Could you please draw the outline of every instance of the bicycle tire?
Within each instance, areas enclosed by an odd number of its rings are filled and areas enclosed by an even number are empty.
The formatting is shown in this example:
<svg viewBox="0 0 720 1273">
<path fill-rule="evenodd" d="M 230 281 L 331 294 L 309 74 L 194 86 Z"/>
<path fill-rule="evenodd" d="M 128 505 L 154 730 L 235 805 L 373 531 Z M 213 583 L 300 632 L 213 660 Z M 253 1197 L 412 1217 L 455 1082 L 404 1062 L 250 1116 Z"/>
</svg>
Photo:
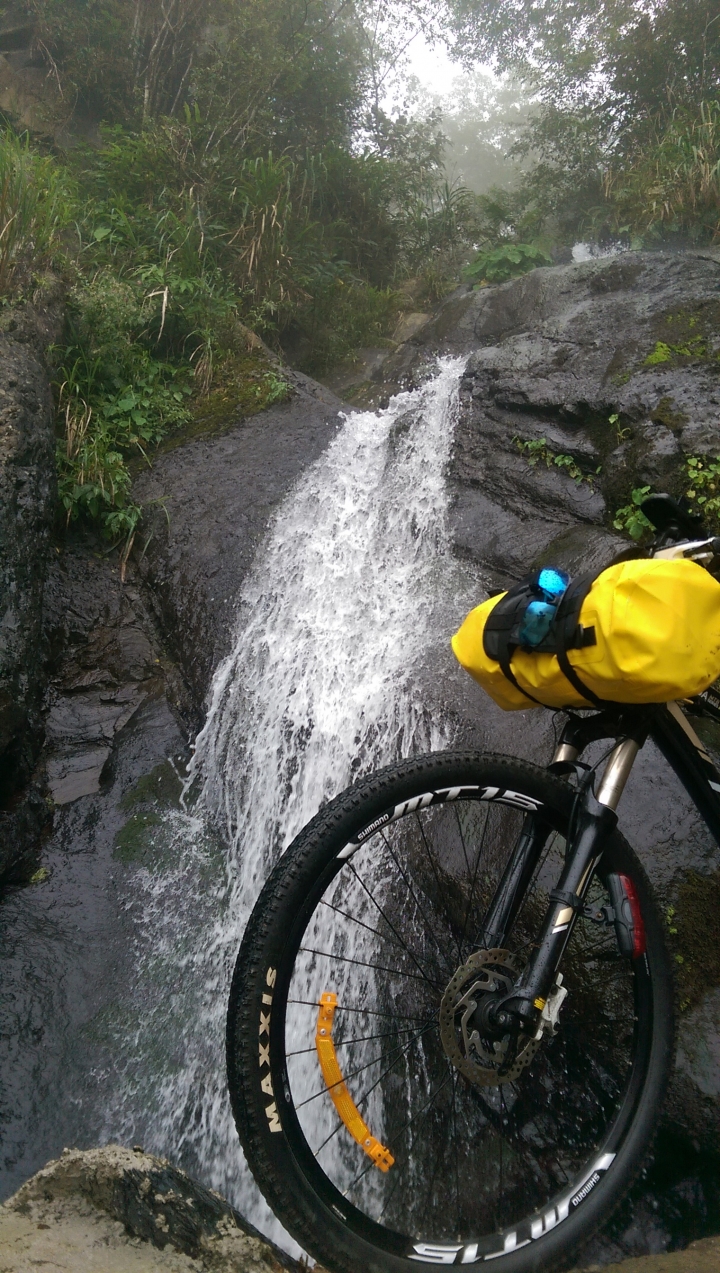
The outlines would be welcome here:
<svg viewBox="0 0 720 1273">
<path fill-rule="evenodd" d="M 661 918 L 646 876 L 633 850 L 617 831 L 606 849 L 593 888 L 601 904 L 607 871 L 626 873 L 635 885 L 646 932 L 646 954 L 632 960 L 619 955 L 613 929 L 579 919 L 561 965 L 570 990 L 555 1039 L 545 1040 L 517 1078 L 482 1090 L 458 1073 L 443 1049 L 436 1018 L 446 981 L 474 944 L 468 918 L 493 889 L 524 811 L 537 807 L 550 828 L 545 854 L 526 893 L 514 930 L 513 958 L 520 959 L 555 878 L 575 794 L 568 783 L 515 758 L 450 751 L 404 761 L 359 782 L 321 809 L 281 857 L 258 899 L 240 949 L 231 988 L 227 1029 L 228 1077 L 233 1114 L 248 1163 L 271 1208 L 295 1239 L 316 1259 L 339 1273 L 399 1273 L 449 1263 L 476 1264 L 499 1258 L 502 1273 L 558 1268 L 624 1198 L 652 1142 L 671 1064 L 673 1037 L 672 982 Z M 368 1023 L 337 1043 L 347 1087 L 375 1137 L 396 1156 L 390 1171 L 377 1170 L 339 1117 L 313 1047 L 319 993 L 340 987 L 339 1032 L 349 1020 Z M 437 1095 L 420 1123 L 421 1102 L 445 1064 L 453 1094 Z M 374 1080 L 364 1097 L 359 1074 Z M 463 854 L 474 883 L 463 882 Z M 370 1041 L 379 1054 L 367 1061 Z M 477 846 L 473 863 L 466 845 Z M 448 1149 L 452 1124 L 454 1156 Z"/>
</svg>

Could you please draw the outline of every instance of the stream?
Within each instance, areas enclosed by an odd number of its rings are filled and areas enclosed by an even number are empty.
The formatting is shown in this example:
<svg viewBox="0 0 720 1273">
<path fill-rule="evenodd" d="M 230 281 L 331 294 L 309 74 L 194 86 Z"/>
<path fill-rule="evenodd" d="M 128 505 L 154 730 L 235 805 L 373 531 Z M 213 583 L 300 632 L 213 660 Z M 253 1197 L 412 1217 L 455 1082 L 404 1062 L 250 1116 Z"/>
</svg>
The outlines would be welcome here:
<svg viewBox="0 0 720 1273">
<path fill-rule="evenodd" d="M 82 983 L 96 1010 L 62 1037 L 69 1053 L 60 1075 L 58 1108 L 34 1108 L 22 1138 L 37 1136 L 37 1118 L 51 1119 L 71 1142 L 120 1140 L 172 1157 L 229 1198 L 247 1218 L 288 1247 L 292 1244 L 267 1209 L 244 1165 L 225 1090 L 223 1020 L 233 962 L 254 900 L 274 861 L 321 805 L 362 774 L 404 755 L 450 745 L 453 724 L 429 712 L 413 680 L 413 670 L 428 661 L 477 596 L 477 582 L 450 555 L 445 524 L 447 497 L 444 472 L 450 452 L 462 359 L 444 359 L 433 379 L 414 391 L 398 394 L 382 412 L 351 413 L 321 459 L 309 468 L 281 507 L 238 600 L 234 648 L 215 673 L 206 723 L 193 748 L 180 805 L 151 823 L 155 859 L 150 868 L 118 869 L 117 853 L 93 861 L 90 882 L 78 871 L 71 882 L 56 875 L 51 929 L 45 932 L 41 888 L 18 891 L 7 902 L 4 921 L 16 939 L 6 948 L 11 965 L 4 995 L 17 1003 L 11 987 L 31 964 L 45 1040 L 63 1014 L 69 980 Z M 89 830 L 78 825 L 81 801 L 60 817 L 53 844 Z M 102 915 L 90 934 L 84 910 L 89 887 Z M 34 1077 L 50 1102 L 51 1086 L 39 1057 Z M 16 1051 L 31 1022 L 14 1018 L 20 1037 L 5 1043 Z M 56 978 L 50 972 L 58 958 L 63 972 Z"/>
</svg>

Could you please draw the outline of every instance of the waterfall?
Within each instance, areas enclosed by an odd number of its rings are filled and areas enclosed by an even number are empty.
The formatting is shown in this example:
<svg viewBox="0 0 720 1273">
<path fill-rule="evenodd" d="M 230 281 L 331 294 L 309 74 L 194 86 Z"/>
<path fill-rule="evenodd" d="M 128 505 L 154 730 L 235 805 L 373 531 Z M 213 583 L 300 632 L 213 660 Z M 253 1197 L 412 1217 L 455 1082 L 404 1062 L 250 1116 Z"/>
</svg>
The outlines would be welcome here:
<svg viewBox="0 0 720 1273">
<path fill-rule="evenodd" d="M 225 1195 L 253 1222 L 287 1246 L 245 1167 L 227 1099 L 224 1066 L 224 1021 L 231 970 L 251 908 L 273 863 L 318 808 L 360 775 L 399 757 L 444 746 L 451 742 L 449 726 L 429 715 L 413 686 L 413 671 L 438 641 L 433 621 L 438 599 L 452 572 L 447 539 L 445 471 L 451 448 L 462 359 L 443 359 L 435 377 L 417 389 L 396 395 L 384 411 L 350 413 L 324 455 L 302 476 L 277 513 L 240 596 L 232 651 L 215 674 L 207 721 L 196 741 L 187 787 L 200 795 L 190 812 L 170 815 L 175 866 L 161 875 L 147 876 L 138 914 L 138 1004 L 133 1035 L 134 1055 L 123 1067 L 108 1114 L 108 1134 L 137 1135 L 140 1122 L 146 1147 L 178 1159 Z M 152 1084 L 142 1077 L 136 1060 L 149 1054 L 157 1058 Z M 219 827 L 226 850 L 212 830 Z"/>
</svg>

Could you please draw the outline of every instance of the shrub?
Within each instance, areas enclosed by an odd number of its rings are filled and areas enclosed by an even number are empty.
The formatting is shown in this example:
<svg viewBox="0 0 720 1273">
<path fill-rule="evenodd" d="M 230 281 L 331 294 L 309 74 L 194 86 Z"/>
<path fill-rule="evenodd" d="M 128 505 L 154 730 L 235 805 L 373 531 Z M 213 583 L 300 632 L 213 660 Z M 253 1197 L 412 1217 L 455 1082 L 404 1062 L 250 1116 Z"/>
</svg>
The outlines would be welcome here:
<svg viewBox="0 0 720 1273">
<path fill-rule="evenodd" d="M 720 100 L 702 101 L 695 110 L 677 109 L 669 119 L 660 116 L 650 140 L 645 139 L 642 148 L 634 160 L 609 170 L 605 180 L 605 194 L 612 204 L 617 230 L 656 238 L 668 232 L 683 233 L 694 239 L 716 238 L 720 230 Z"/>
<path fill-rule="evenodd" d="M 58 445 L 58 477 L 60 498 L 69 522 L 84 513 L 99 521 L 103 531 L 113 537 L 133 533 L 141 511 L 130 500 L 131 478 L 127 461 L 134 455 L 148 460 L 148 452 L 169 430 L 188 419 L 186 400 L 191 391 L 189 370 L 154 357 L 140 340 L 146 326 L 142 300 L 130 284 L 104 271 L 84 285 L 78 283 L 72 293 L 67 345 L 54 351 L 60 369 L 57 390 L 58 408 L 64 436 Z"/>
<path fill-rule="evenodd" d="M 552 264 L 552 258 L 544 251 L 535 245 L 522 243 L 507 243 L 495 248 L 480 251 L 463 273 L 468 280 L 498 284 L 523 274 L 537 267 Z"/>
<path fill-rule="evenodd" d="M 383 344 L 398 316 L 400 299 L 399 294 L 391 289 L 379 289 L 356 282 L 346 282 L 337 277 L 330 286 L 317 294 L 304 312 L 299 315 L 299 327 L 310 341 L 310 352 L 302 361 L 302 369 L 308 372 L 320 371 L 345 357 L 360 346 Z"/>
<path fill-rule="evenodd" d="M 694 504 L 697 511 L 702 514 L 710 529 L 717 529 L 720 522 L 720 456 L 713 459 L 706 457 L 689 457 L 686 462 L 686 473 L 690 485 L 685 496 Z"/>
<path fill-rule="evenodd" d="M 536 467 L 539 462 L 544 462 L 547 468 L 553 466 L 558 468 L 579 485 L 584 481 L 592 486 L 595 476 L 601 471 L 599 466 L 594 473 L 585 473 L 578 465 L 574 458 L 568 454 L 553 452 L 548 446 L 545 438 L 534 440 L 524 440 L 516 436 L 513 441 L 520 451 L 524 455 L 531 467 Z"/>
</svg>

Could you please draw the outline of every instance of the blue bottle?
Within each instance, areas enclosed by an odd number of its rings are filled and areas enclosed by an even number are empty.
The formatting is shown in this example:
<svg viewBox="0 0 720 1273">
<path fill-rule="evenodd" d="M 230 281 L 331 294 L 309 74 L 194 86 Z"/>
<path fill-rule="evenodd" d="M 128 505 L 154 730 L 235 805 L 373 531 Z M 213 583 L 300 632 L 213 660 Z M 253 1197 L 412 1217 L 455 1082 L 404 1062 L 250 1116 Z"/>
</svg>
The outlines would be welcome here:
<svg viewBox="0 0 720 1273">
<path fill-rule="evenodd" d="M 541 570 L 538 577 L 537 588 L 543 595 L 544 600 L 556 606 L 566 590 L 569 583 L 569 577 L 566 573 L 555 568 L 549 567 Z"/>
<path fill-rule="evenodd" d="M 559 603 L 569 584 L 569 576 L 556 568 L 549 567 L 540 570 L 536 587 L 542 599 L 531 601 L 527 606 L 519 633 L 520 645 L 527 650 L 533 650 L 547 637 Z"/>
<path fill-rule="evenodd" d="M 520 643 L 523 648 L 532 649 L 542 642 L 549 632 L 552 620 L 556 612 L 556 606 L 545 601 L 533 600 L 528 604 L 519 633 Z"/>
</svg>

